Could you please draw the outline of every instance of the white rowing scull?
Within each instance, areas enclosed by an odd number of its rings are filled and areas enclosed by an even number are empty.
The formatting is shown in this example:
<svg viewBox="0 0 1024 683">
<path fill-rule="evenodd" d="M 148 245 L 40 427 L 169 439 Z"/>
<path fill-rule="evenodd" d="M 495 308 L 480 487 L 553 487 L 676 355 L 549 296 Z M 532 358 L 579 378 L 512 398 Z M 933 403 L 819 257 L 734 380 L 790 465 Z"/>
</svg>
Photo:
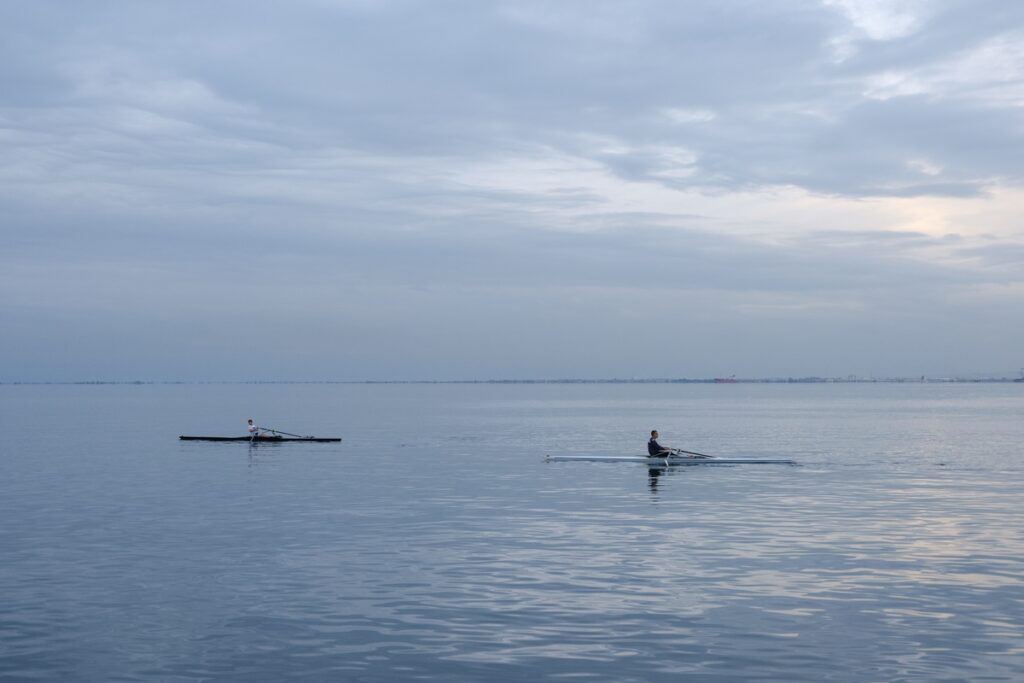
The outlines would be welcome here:
<svg viewBox="0 0 1024 683">
<path fill-rule="evenodd" d="M 574 455 L 546 455 L 546 461 L 618 462 L 645 463 L 650 466 L 661 467 L 668 466 L 758 464 L 796 464 L 795 460 L 782 458 L 738 457 L 695 457 L 675 455 L 664 457 L 654 457 L 641 455 L 629 456 Z"/>
</svg>

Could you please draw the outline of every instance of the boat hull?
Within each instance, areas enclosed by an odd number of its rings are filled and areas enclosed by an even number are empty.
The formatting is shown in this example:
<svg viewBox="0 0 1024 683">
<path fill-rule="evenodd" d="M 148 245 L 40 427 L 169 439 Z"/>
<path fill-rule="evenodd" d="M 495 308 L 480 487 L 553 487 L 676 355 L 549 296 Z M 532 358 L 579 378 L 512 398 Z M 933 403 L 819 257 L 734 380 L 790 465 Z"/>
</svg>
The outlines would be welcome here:
<svg viewBox="0 0 1024 683">
<path fill-rule="evenodd" d="M 253 437 L 246 436 L 234 437 L 204 436 L 188 436 L 184 435 L 179 437 L 180 440 L 191 441 L 236 442 L 249 442 L 268 443 L 291 442 L 342 442 L 341 438 L 296 437 L 265 436 Z"/>
<path fill-rule="evenodd" d="M 732 457 L 715 457 L 705 458 L 674 456 L 670 457 L 626 456 L 576 455 L 548 455 L 545 460 L 560 462 L 618 462 L 641 463 L 656 467 L 675 466 L 712 465 L 761 464 L 796 464 L 795 460 L 782 458 L 766 458 L 748 457 L 744 458 Z"/>
</svg>

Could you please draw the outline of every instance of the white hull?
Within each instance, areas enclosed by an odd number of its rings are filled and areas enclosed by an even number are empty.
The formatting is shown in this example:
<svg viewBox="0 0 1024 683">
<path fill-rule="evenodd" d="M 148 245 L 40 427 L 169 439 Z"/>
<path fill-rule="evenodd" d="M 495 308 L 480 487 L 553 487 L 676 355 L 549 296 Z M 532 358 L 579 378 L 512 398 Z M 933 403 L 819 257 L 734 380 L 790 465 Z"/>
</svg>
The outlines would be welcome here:
<svg viewBox="0 0 1024 683">
<path fill-rule="evenodd" d="M 794 460 L 779 458 L 762 458 L 750 457 L 744 458 L 718 457 L 704 458 L 681 456 L 674 456 L 666 458 L 637 455 L 633 456 L 570 455 L 548 455 L 545 460 L 552 461 L 618 462 L 645 463 L 651 466 L 661 467 L 668 466 L 755 464 L 796 464 Z"/>
</svg>

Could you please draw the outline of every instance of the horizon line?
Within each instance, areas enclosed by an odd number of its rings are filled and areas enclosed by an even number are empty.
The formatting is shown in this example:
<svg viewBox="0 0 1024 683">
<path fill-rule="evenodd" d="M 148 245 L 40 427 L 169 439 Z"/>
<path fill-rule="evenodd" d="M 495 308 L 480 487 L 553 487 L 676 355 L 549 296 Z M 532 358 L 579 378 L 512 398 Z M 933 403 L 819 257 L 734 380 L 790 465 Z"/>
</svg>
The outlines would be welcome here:
<svg viewBox="0 0 1024 683">
<path fill-rule="evenodd" d="M 557 378 L 551 379 L 537 378 L 523 379 L 503 378 L 481 379 L 396 379 L 390 380 L 374 379 L 352 380 L 265 380 L 261 379 L 243 380 L 40 380 L 0 381 L 0 385 L 188 385 L 221 384 L 361 384 L 369 385 L 382 384 L 766 384 L 789 383 L 995 383 L 1024 381 L 1024 377 L 966 376 L 953 376 L 931 377 L 926 375 L 910 376 L 863 377 L 851 375 L 845 377 L 804 376 L 796 377 L 740 378 L 735 377 L 697 378 L 680 377 L 676 378 Z"/>
</svg>

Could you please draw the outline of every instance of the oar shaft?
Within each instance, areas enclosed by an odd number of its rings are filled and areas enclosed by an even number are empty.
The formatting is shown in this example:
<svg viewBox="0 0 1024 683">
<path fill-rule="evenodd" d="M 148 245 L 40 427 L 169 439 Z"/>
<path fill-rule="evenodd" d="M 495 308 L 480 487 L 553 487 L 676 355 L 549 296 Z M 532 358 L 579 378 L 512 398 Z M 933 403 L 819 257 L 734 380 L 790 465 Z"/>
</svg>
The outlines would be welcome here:
<svg viewBox="0 0 1024 683">
<path fill-rule="evenodd" d="M 277 434 L 299 438 L 306 438 L 302 435 L 293 434 L 270 428 L 263 428 L 263 431 L 268 431 Z"/>
<path fill-rule="evenodd" d="M 680 453 L 690 455 L 697 457 L 706 458 L 710 458 L 715 457 L 710 455 L 679 449 L 674 449 L 676 453 Z"/>
</svg>

